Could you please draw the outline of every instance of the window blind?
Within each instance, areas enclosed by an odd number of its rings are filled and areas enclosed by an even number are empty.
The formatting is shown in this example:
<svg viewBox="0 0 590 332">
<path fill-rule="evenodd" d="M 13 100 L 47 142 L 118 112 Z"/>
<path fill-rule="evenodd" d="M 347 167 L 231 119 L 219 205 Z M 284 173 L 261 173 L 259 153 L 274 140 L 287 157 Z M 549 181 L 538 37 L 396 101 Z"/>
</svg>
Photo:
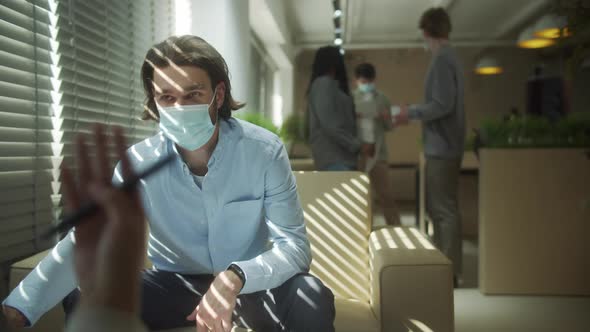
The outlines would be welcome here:
<svg viewBox="0 0 590 332">
<path fill-rule="evenodd" d="M 76 0 L 7 0 L 0 3 L 0 262 L 22 257 L 51 246 L 53 241 L 42 241 L 39 236 L 60 214 L 60 190 L 59 167 L 63 162 L 75 170 L 73 159 L 73 143 L 75 135 L 80 132 L 90 132 L 92 123 L 97 122 L 124 127 L 129 145 L 141 140 L 155 133 L 155 124 L 139 120 L 143 108 L 144 94 L 139 75 L 143 57 L 150 46 L 172 34 L 173 10 L 171 0 L 122 1 L 110 0 L 99 2 Z"/>
<path fill-rule="evenodd" d="M 64 162 L 73 165 L 73 141 L 76 133 L 89 132 L 93 123 L 99 122 L 110 125 L 118 125 L 124 128 L 128 143 L 133 144 L 155 133 L 155 125 L 151 122 L 143 122 L 139 118 L 143 109 L 144 94 L 139 75 L 142 62 L 146 52 L 158 39 L 171 34 L 172 18 L 171 2 L 154 0 L 150 1 L 115 1 L 93 2 L 77 0 L 60 0 L 57 7 L 58 29 L 57 39 L 59 46 L 61 73 L 61 89 L 63 110 L 61 114 L 63 121 L 60 129 L 63 133 L 63 150 Z"/>
<path fill-rule="evenodd" d="M 41 0 L 3 1 L 0 5 L 0 262 L 19 257 L 46 247 L 49 243 L 43 243 L 38 236 L 52 221 L 52 172 L 55 161 L 52 144 L 51 97 L 51 42 L 49 8 L 48 2 Z"/>
<path fill-rule="evenodd" d="M 156 128 L 154 123 L 140 120 L 140 116 L 143 110 L 144 93 L 140 77 L 140 68 L 146 52 L 156 41 L 156 36 L 167 36 L 171 34 L 172 16 L 171 1 L 130 1 L 111 0 L 100 2 L 92 2 L 80 0 L 57 0 L 58 31 L 57 38 L 60 54 L 62 107 L 61 124 L 64 163 L 74 165 L 74 139 L 77 133 L 90 133 L 93 123 L 101 123 L 121 126 L 125 131 L 128 144 L 133 144 L 154 134 Z M 114 154 L 111 161 L 116 162 Z"/>
</svg>

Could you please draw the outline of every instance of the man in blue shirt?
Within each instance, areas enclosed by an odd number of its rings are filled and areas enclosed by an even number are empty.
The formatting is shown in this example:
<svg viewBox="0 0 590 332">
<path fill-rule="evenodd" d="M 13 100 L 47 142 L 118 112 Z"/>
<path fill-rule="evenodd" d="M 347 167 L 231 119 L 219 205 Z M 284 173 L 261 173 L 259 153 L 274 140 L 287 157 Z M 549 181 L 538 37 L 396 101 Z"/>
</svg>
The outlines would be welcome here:
<svg viewBox="0 0 590 332">
<path fill-rule="evenodd" d="M 142 68 L 142 77 L 147 97 L 143 119 L 153 119 L 159 123 L 160 133 L 131 147 L 128 152 L 133 168 L 138 171 L 171 154 L 177 159 L 158 173 L 142 181 L 139 190 L 150 228 L 147 253 L 155 268 L 143 272 L 141 315 L 146 326 L 153 330 L 196 325 L 198 331 L 230 331 L 232 323 L 259 331 L 333 331 L 334 301 L 332 292 L 317 279 L 307 273 L 311 260 L 311 252 L 304 225 L 303 216 L 287 154 L 279 138 L 265 130 L 245 122 L 231 118 L 231 112 L 244 106 L 232 98 L 227 66 L 220 54 L 204 40 L 194 36 L 170 37 L 149 50 Z M 31 324 L 73 290 L 64 301 L 65 313 L 70 313 L 78 299 L 77 283 L 72 266 L 72 236 L 66 236 L 36 268 L 40 273 L 31 273 L 4 302 L 5 308 L 21 313 Z M 115 183 L 123 180 L 118 166 L 113 177 Z"/>
</svg>

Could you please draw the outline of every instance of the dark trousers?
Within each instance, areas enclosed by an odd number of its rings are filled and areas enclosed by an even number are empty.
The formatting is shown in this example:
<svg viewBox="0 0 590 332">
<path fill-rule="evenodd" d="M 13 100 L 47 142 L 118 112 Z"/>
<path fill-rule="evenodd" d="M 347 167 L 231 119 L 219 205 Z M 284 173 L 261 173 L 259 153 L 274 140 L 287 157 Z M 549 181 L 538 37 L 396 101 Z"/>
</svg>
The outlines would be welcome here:
<svg viewBox="0 0 590 332">
<path fill-rule="evenodd" d="M 333 323 L 335 316 L 334 297 L 331 291 L 317 278 L 309 274 L 298 274 L 277 288 L 239 296 L 233 315 L 233 324 L 242 327 L 252 329 L 257 332 L 276 331 L 334 331 Z M 154 269 L 143 271 L 142 276 L 143 282 L 141 308 L 141 317 L 143 321 L 150 330 L 168 329 L 195 325 L 196 323 L 185 319 L 196 307 L 214 279 L 213 275 L 184 275 Z M 67 321 L 79 299 L 80 294 L 77 289 L 64 298 L 63 304 Z"/>
<path fill-rule="evenodd" d="M 438 249 L 448 257 L 452 262 L 455 276 L 460 276 L 462 271 L 462 237 L 461 233 L 462 229 L 458 198 L 458 187 L 461 163 L 461 159 L 455 159 L 447 160 L 443 159 L 427 158 L 426 165 L 426 210 L 432 219 L 434 228 L 434 243 Z"/>
</svg>

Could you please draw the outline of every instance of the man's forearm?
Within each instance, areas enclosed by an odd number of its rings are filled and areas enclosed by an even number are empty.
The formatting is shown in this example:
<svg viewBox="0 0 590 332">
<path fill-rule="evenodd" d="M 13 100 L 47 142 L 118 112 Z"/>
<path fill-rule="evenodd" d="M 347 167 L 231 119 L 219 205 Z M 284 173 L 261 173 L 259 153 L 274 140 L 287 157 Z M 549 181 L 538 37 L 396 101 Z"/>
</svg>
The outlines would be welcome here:
<svg viewBox="0 0 590 332">
<path fill-rule="evenodd" d="M 246 282 L 241 292 L 242 294 L 251 293 L 262 290 L 275 288 L 279 286 L 290 278 L 298 273 L 307 271 L 311 262 L 311 256 L 301 252 L 284 252 L 280 247 L 274 247 L 273 249 L 266 252 L 259 256 L 247 261 L 238 262 L 245 272 L 246 278 Z"/>
<path fill-rule="evenodd" d="M 73 263 L 73 247 L 72 236 L 71 233 L 51 249 L 48 254 L 35 268 L 10 294 L 2 304 L 18 309 L 28 319 L 30 324 L 34 325 L 43 314 L 59 302 L 70 292 L 77 287 L 77 280 L 74 272 Z"/>
<path fill-rule="evenodd" d="M 436 120 L 445 116 L 451 113 L 453 109 L 449 106 L 439 103 L 433 101 L 425 104 L 419 104 L 411 105 L 408 109 L 408 115 L 410 120 L 418 120 L 426 122 Z"/>
</svg>

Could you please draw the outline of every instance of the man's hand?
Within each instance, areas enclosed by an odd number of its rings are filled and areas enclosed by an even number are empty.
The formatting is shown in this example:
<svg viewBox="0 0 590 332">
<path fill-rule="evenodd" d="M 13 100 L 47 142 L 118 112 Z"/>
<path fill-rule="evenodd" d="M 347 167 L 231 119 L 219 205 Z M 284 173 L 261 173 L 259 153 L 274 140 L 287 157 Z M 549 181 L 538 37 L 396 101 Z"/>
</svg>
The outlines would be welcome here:
<svg viewBox="0 0 590 332">
<path fill-rule="evenodd" d="M 375 144 L 371 144 L 365 143 L 361 145 L 361 150 L 360 152 L 363 157 L 367 157 L 370 158 L 374 157 L 375 153 Z"/>
<path fill-rule="evenodd" d="M 409 115 L 408 106 L 406 105 L 399 105 L 400 109 L 400 111 L 398 115 L 394 116 L 394 124 L 395 126 L 404 125 L 408 124 L 409 120 Z"/>
<path fill-rule="evenodd" d="M 18 310 L 12 307 L 3 305 L 2 308 L 3 313 L 7 321 L 9 327 L 15 330 L 23 329 L 27 324 L 28 322 L 25 316 Z"/>
<path fill-rule="evenodd" d="M 232 314 L 236 304 L 237 297 L 243 285 L 241 279 L 232 271 L 226 270 L 218 275 L 215 279 L 197 307 L 187 318 L 187 320 L 196 321 L 197 332 L 205 332 L 209 331 L 218 332 L 231 332 L 232 328 Z"/>
<path fill-rule="evenodd" d="M 100 207 L 99 213 L 82 221 L 75 229 L 74 264 L 82 294 L 81 305 L 108 307 L 112 309 L 133 313 L 138 310 L 139 294 L 139 274 L 144 262 L 146 225 L 140 200 L 137 191 L 129 193 L 116 188 L 111 183 L 111 171 L 109 157 L 109 143 L 102 126 L 98 125 L 94 128 L 94 154 L 89 153 L 89 147 L 83 137 L 79 136 L 76 143 L 76 153 L 78 168 L 78 178 L 77 185 L 67 167 L 62 167 L 62 178 L 66 212 L 76 211 L 87 200 L 94 200 Z M 114 128 L 114 143 L 118 157 L 121 161 L 123 177 L 127 179 L 132 176 L 131 166 L 126 154 L 126 146 L 121 128 Z"/>
</svg>

